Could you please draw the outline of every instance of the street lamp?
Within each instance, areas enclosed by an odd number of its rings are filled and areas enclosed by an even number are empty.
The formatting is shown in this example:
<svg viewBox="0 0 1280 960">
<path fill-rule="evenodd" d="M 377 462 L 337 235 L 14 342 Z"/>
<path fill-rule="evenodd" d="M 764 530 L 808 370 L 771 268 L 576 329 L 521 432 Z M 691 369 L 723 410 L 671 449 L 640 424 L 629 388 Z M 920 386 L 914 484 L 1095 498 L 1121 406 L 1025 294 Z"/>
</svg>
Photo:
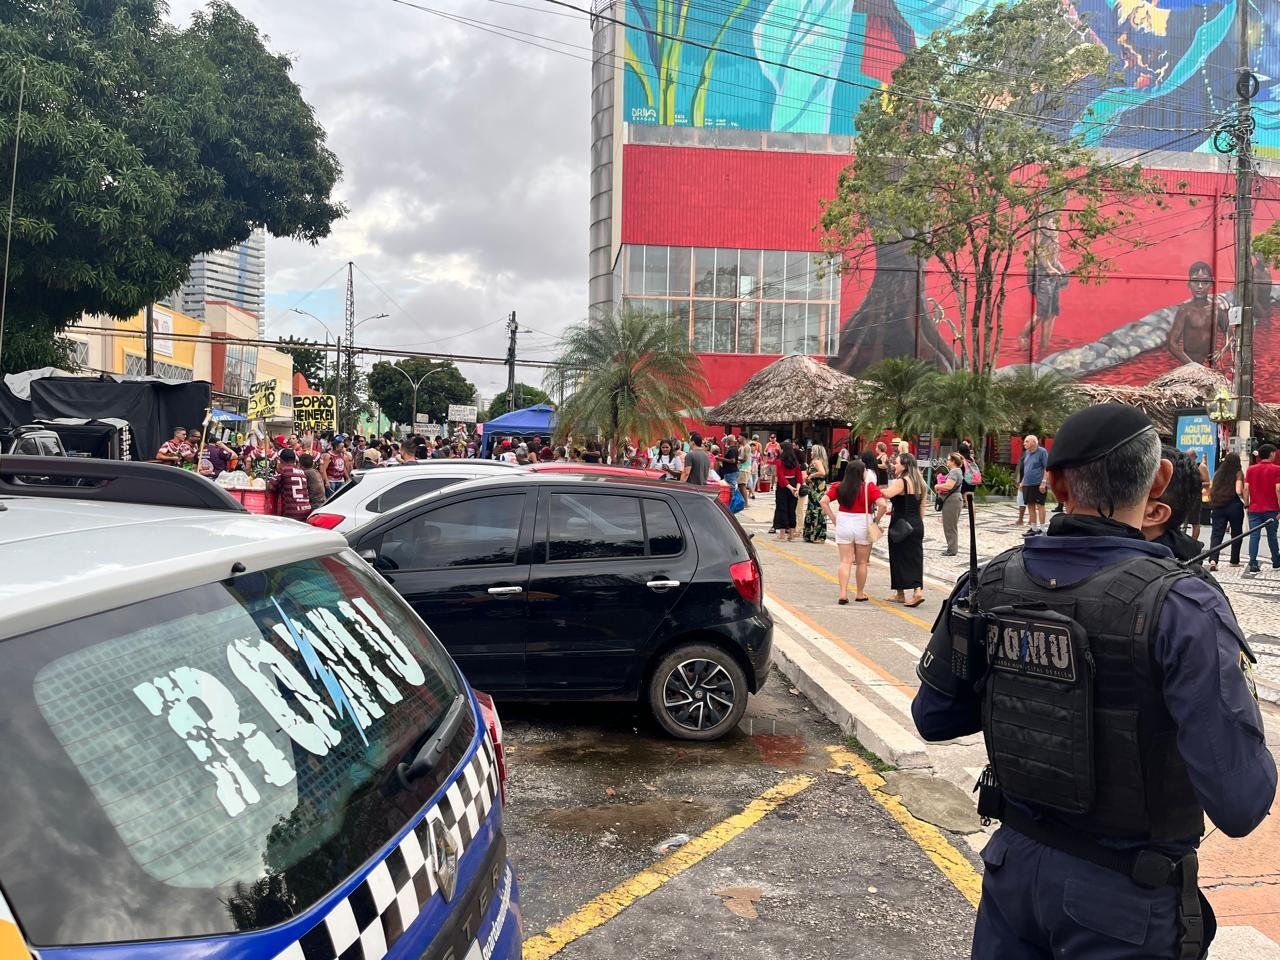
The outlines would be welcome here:
<svg viewBox="0 0 1280 960">
<path fill-rule="evenodd" d="M 319 323 L 326 330 L 325 350 L 323 360 L 323 367 L 321 389 L 323 393 L 328 374 L 328 351 L 330 339 L 332 332 L 324 321 L 312 313 L 296 308 L 290 308 L 290 312 L 309 317 Z"/>
<path fill-rule="evenodd" d="M 393 363 L 389 366 L 404 375 L 411 384 L 413 389 L 413 393 L 411 419 L 411 425 L 416 426 L 416 422 L 418 391 L 422 383 L 429 377 L 434 374 L 451 368 L 447 366 L 436 367 L 429 370 L 420 378 L 415 381 L 413 377 L 401 367 Z"/>
</svg>

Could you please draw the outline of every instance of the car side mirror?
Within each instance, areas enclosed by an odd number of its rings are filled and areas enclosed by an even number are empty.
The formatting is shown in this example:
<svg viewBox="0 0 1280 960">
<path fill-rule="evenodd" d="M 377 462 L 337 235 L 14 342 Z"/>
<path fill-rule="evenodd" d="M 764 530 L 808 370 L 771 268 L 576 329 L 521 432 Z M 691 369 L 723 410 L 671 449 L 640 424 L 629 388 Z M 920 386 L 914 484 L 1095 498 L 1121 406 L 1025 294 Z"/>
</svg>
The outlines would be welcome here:
<svg viewBox="0 0 1280 960">
<path fill-rule="evenodd" d="M 375 567 L 377 566 L 378 556 L 375 550 L 371 548 L 367 548 L 359 551 L 359 556 L 364 560 Z"/>
</svg>

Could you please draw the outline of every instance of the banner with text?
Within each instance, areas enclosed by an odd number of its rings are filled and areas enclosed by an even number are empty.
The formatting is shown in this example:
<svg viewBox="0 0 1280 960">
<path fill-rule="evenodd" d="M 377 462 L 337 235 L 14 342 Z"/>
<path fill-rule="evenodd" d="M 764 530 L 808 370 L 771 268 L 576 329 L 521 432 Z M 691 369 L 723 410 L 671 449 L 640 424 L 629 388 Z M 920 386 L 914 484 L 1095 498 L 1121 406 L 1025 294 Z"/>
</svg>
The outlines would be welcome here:
<svg viewBox="0 0 1280 960">
<path fill-rule="evenodd" d="M 265 419 L 275 416 L 278 402 L 277 380 L 273 379 L 256 382 L 250 385 L 247 415 L 250 420 L 258 420 Z"/>
<path fill-rule="evenodd" d="M 318 435 L 325 432 L 337 432 L 336 397 L 332 395 L 300 395 L 293 398 L 294 430 L 299 433 L 310 431 Z"/>
<path fill-rule="evenodd" d="M 1216 462 L 1218 431 L 1216 424 L 1206 415 L 1182 415 L 1177 418 L 1175 434 L 1175 446 L 1180 450 L 1188 453 L 1195 452 L 1199 453 L 1199 462 L 1207 464 L 1212 477 Z"/>
<path fill-rule="evenodd" d="M 474 424 L 477 419 L 478 410 L 476 406 L 453 404 L 449 404 L 447 412 L 447 421 L 455 423 L 465 422 Z"/>
</svg>

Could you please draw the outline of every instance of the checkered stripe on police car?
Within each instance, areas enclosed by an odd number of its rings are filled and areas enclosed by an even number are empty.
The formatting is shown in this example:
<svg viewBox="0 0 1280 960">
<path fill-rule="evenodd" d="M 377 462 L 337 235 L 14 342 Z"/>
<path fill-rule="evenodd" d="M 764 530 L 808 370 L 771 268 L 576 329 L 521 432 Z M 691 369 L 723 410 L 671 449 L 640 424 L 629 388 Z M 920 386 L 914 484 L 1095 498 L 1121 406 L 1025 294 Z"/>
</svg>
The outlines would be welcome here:
<svg viewBox="0 0 1280 960">
<path fill-rule="evenodd" d="M 352 893 L 332 907 L 327 915 L 301 938 L 276 955 L 275 960 L 380 960 L 411 925 L 438 888 L 432 861 L 430 826 L 437 814 L 463 854 L 491 810 L 499 791 L 497 762 L 487 733 L 481 746 L 438 803 L 432 807 L 385 859 L 378 863 Z"/>
</svg>

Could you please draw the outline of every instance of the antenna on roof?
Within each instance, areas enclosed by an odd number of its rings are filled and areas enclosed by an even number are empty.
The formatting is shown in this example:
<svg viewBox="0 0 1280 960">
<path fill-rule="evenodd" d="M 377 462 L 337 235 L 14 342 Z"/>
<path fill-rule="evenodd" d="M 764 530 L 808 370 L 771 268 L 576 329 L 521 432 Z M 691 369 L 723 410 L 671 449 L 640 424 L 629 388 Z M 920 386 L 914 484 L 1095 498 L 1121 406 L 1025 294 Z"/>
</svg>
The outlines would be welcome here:
<svg viewBox="0 0 1280 960">
<path fill-rule="evenodd" d="M 2 285 L 0 285 L 0 358 L 3 354 L 4 333 L 6 315 L 11 243 L 16 190 L 16 182 L 25 90 L 26 67 L 22 66 L 20 74 L 20 82 L 18 102 L 10 196 L 9 201 Z"/>
</svg>

